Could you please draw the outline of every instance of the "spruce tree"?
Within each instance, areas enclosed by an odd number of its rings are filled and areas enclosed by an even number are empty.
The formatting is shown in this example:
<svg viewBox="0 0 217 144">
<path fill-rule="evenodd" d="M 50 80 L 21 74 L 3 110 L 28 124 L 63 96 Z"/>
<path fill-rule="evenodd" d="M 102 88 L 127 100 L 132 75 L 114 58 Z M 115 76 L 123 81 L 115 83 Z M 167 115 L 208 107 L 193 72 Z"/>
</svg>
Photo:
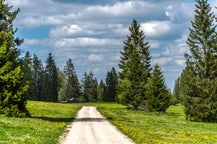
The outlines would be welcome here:
<svg viewBox="0 0 217 144">
<path fill-rule="evenodd" d="M 53 57 L 51 53 L 50 52 L 46 61 L 45 71 L 44 71 L 42 92 L 42 97 L 43 101 L 56 102 L 58 101 L 58 83 L 57 68 Z"/>
<path fill-rule="evenodd" d="M 119 63 L 119 66 L 121 70 L 119 73 L 120 78 L 120 82 L 117 88 L 118 88 L 118 98 L 120 102 L 124 102 L 124 104 L 131 106 L 136 109 L 137 109 L 142 106 L 143 107 L 145 103 L 144 104 L 145 96 L 145 85 L 147 81 L 150 76 L 151 67 L 150 62 L 151 59 L 149 51 L 149 42 L 145 42 L 144 40 L 145 38 L 144 34 L 142 30 L 140 30 L 140 26 L 135 19 L 133 21 L 130 27 L 129 26 L 130 35 L 128 36 L 126 41 L 124 41 L 124 49 L 121 53 L 121 59 Z"/>
<path fill-rule="evenodd" d="M 183 102 L 183 99 L 181 95 L 181 90 L 180 83 L 180 79 L 179 77 L 176 81 L 175 79 L 175 83 L 173 92 L 173 96 L 175 100 L 175 103 L 178 103 Z"/>
<path fill-rule="evenodd" d="M 146 86 L 147 90 L 146 88 L 147 106 L 148 110 L 154 112 L 152 111 L 161 112 L 165 112 L 168 107 L 169 107 L 170 103 L 171 95 L 165 84 L 164 77 L 162 72 L 158 64 L 157 63 L 154 67 L 153 72 Z"/>
<path fill-rule="evenodd" d="M 115 102 L 117 98 L 117 92 L 116 88 L 118 84 L 118 76 L 115 68 L 111 68 L 113 69 L 107 73 L 106 82 L 106 87 L 104 101 L 113 102 Z"/>
<path fill-rule="evenodd" d="M 29 89 L 29 84 L 25 81 L 24 76 L 23 70 L 21 66 L 21 62 L 19 58 L 20 54 L 20 50 L 18 48 L 22 43 L 23 40 L 19 39 L 20 38 L 15 38 L 15 34 L 18 30 L 13 28 L 13 22 L 19 12 L 19 9 L 12 11 L 12 7 L 4 3 L 4 0 L 0 0 L 0 12 L 1 10 L 0 17 L 0 71 L 0 113 L 4 114 L 8 116 L 23 117 L 30 116 L 30 115 L 26 107 L 27 93 Z"/>
<path fill-rule="evenodd" d="M 104 82 L 103 81 L 102 79 L 99 84 L 97 89 L 98 101 L 104 101 L 106 96 L 105 95 L 106 87 Z"/>
<path fill-rule="evenodd" d="M 93 102 L 98 100 L 97 97 L 98 99 L 97 94 L 97 89 L 98 85 L 96 77 L 95 79 L 93 74 L 91 71 L 88 75 L 85 71 L 83 82 L 82 80 L 82 88 L 83 100 L 87 102 Z"/>
<path fill-rule="evenodd" d="M 32 72 L 33 82 L 31 88 L 32 86 L 32 92 L 33 90 L 31 97 L 28 97 L 32 100 L 36 100 L 39 101 L 43 100 L 42 95 L 43 79 L 44 73 L 44 69 L 43 65 L 41 61 L 37 56 L 35 53 L 33 56 Z"/>
<path fill-rule="evenodd" d="M 33 89 L 35 89 L 31 86 L 33 86 L 33 81 L 34 83 L 33 79 L 32 74 L 33 76 L 32 67 L 32 60 L 31 55 L 29 51 L 27 51 L 24 57 L 25 58 L 22 58 L 21 62 L 23 73 L 24 71 L 24 79 L 27 83 L 29 86 L 29 90 L 27 94 L 27 98 L 30 99 L 31 99 L 31 98 L 34 94 Z"/>
<path fill-rule="evenodd" d="M 187 119 L 198 121 L 217 121 L 217 87 L 216 82 L 217 84 L 217 55 L 216 57 L 217 49 L 217 38 L 216 32 L 215 17 L 210 5 L 207 0 L 196 0 L 194 20 L 192 21 L 192 25 L 189 29 L 190 33 L 187 40 L 187 43 L 190 50 L 190 54 L 185 54 L 186 60 L 186 67 L 182 74 L 181 79 L 181 85 L 185 101 L 184 103 L 187 110 L 185 110 Z"/>
<path fill-rule="evenodd" d="M 64 92 L 66 100 L 69 100 L 71 98 L 79 98 L 80 96 L 80 88 L 79 83 L 75 70 L 74 65 L 71 59 L 69 59 L 66 63 L 65 67 L 64 68 L 64 73 L 66 78 L 66 82 L 64 90 L 66 92 Z"/>
</svg>

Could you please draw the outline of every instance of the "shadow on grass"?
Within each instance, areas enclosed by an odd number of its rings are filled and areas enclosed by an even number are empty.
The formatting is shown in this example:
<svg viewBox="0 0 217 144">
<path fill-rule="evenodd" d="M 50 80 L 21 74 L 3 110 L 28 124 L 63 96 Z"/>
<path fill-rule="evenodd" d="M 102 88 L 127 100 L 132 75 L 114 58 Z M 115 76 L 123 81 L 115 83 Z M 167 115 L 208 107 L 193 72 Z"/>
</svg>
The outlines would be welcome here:
<svg viewBox="0 0 217 144">
<path fill-rule="evenodd" d="M 58 118 L 52 117 L 38 116 L 32 116 L 32 118 L 43 120 L 53 122 L 74 122 L 72 121 L 76 118 L 73 117 L 67 118 Z"/>
</svg>

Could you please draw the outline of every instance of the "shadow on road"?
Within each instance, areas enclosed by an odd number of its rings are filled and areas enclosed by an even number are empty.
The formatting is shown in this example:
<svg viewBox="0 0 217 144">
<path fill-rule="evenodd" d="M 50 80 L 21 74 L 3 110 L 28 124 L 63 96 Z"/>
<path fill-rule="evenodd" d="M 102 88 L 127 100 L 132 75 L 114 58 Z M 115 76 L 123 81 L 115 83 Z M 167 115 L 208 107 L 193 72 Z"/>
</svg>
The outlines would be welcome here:
<svg viewBox="0 0 217 144">
<path fill-rule="evenodd" d="M 61 118 L 49 117 L 37 116 L 33 116 L 32 118 L 44 120 L 52 122 L 72 122 L 74 119 L 74 117 L 66 118 Z"/>
<path fill-rule="evenodd" d="M 107 120 L 106 118 L 93 118 L 86 117 L 82 118 L 77 118 L 73 121 L 76 122 L 103 122 Z"/>
</svg>

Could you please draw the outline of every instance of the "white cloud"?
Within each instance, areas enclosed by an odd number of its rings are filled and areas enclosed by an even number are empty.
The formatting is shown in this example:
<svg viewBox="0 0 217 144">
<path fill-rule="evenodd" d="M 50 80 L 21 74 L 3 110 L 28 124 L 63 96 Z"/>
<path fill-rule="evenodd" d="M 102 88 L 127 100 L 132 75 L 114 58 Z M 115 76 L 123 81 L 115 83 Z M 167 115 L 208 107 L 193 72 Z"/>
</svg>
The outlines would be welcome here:
<svg viewBox="0 0 217 144">
<path fill-rule="evenodd" d="M 24 41 L 24 45 L 35 45 L 40 44 L 40 40 L 36 39 L 25 39 Z"/>
<path fill-rule="evenodd" d="M 167 63 L 171 62 L 172 58 L 170 57 L 159 57 L 161 58 L 156 58 L 152 59 L 152 63 L 153 65 L 158 64 L 162 66 L 162 65 L 166 65 Z"/>
<path fill-rule="evenodd" d="M 92 62 L 102 62 L 104 60 L 104 56 L 100 54 L 91 54 L 88 56 L 88 60 Z"/>
<path fill-rule="evenodd" d="M 113 39 L 108 39 L 92 38 L 84 37 L 82 38 L 69 38 L 57 39 L 55 43 L 54 44 L 55 47 L 59 47 L 61 48 L 74 46 L 83 47 L 93 46 L 96 47 L 101 46 L 105 46 L 110 44 L 115 45 L 120 45 L 120 41 Z"/>
<path fill-rule="evenodd" d="M 146 36 L 147 35 L 149 37 L 156 37 L 156 36 L 158 37 L 166 34 L 169 33 L 172 27 L 172 24 L 168 21 L 149 21 L 151 22 L 141 23 L 141 30 L 143 30 Z"/>
<path fill-rule="evenodd" d="M 182 3 L 177 3 L 179 4 L 174 4 L 168 5 L 165 11 L 166 16 L 168 16 L 171 21 L 176 23 L 180 23 L 179 24 L 186 21 L 186 20 L 190 20 L 192 18 L 193 14 L 191 10 L 195 8 L 193 6 L 192 4 Z"/>
<path fill-rule="evenodd" d="M 177 59 L 179 60 L 176 60 L 176 63 L 181 66 L 184 66 L 185 64 L 185 60 L 181 59 Z"/>
</svg>

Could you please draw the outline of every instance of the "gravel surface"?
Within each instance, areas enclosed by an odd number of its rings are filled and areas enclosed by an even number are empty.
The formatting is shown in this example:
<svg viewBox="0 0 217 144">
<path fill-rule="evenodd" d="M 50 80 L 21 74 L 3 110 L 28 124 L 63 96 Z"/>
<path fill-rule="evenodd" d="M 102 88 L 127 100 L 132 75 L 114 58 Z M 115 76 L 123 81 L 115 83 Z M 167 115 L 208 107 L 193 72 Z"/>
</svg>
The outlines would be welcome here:
<svg viewBox="0 0 217 144">
<path fill-rule="evenodd" d="M 116 127 L 112 125 L 107 121 L 105 117 L 104 117 L 97 111 L 96 107 L 90 107 L 84 106 L 79 112 L 77 117 L 67 130 L 68 132 L 62 136 L 60 144 L 134 144 L 133 141 L 128 138 L 119 131 Z"/>
</svg>

